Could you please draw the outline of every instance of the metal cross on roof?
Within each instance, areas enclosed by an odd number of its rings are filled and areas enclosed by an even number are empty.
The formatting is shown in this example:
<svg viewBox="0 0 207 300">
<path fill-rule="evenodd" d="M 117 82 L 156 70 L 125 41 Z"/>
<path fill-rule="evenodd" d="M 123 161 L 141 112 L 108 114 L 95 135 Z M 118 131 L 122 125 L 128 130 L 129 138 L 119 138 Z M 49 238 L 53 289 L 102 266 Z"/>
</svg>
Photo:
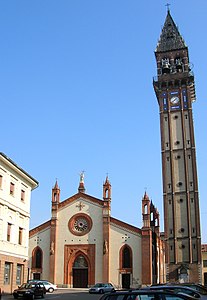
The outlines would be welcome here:
<svg viewBox="0 0 207 300">
<path fill-rule="evenodd" d="M 171 4 L 167 3 L 165 6 L 167 7 L 167 8 L 168 13 L 170 9 L 169 8 Z"/>
</svg>

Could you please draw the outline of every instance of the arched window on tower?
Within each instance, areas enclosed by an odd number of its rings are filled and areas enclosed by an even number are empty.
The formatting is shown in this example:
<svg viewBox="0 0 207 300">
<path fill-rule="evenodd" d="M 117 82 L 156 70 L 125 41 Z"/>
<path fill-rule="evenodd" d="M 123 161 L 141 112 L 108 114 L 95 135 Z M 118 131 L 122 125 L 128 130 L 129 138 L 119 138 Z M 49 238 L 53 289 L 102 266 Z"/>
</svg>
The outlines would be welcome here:
<svg viewBox="0 0 207 300">
<path fill-rule="evenodd" d="M 154 215 L 152 211 L 150 214 L 150 221 L 154 221 Z"/>
<path fill-rule="evenodd" d="M 144 214 L 147 214 L 148 212 L 148 207 L 146 203 L 144 206 Z"/>
<path fill-rule="evenodd" d="M 105 197 L 108 198 L 108 197 L 109 192 L 107 188 L 105 191 Z"/>
<path fill-rule="evenodd" d="M 54 202 L 57 202 L 57 193 L 54 193 Z"/>
</svg>

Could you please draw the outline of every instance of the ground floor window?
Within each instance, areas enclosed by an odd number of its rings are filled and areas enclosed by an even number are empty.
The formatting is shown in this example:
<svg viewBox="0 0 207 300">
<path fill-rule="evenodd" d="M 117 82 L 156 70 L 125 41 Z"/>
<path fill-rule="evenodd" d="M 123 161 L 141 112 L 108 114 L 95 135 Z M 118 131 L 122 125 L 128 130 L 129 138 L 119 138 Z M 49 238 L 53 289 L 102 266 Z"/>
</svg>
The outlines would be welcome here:
<svg viewBox="0 0 207 300">
<path fill-rule="evenodd" d="M 207 286 L 207 272 L 205 272 L 204 275 L 204 285 Z"/>
<path fill-rule="evenodd" d="M 203 260 L 203 267 L 207 267 L 207 260 Z"/>
<path fill-rule="evenodd" d="M 22 282 L 21 278 L 22 280 L 22 269 L 23 269 L 22 265 L 18 264 L 17 265 L 16 280 L 16 285 L 21 285 L 21 280 Z"/>
<path fill-rule="evenodd" d="M 5 262 L 4 273 L 4 285 L 8 285 L 10 284 L 11 272 L 11 263 L 7 262 Z"/>
</svg>

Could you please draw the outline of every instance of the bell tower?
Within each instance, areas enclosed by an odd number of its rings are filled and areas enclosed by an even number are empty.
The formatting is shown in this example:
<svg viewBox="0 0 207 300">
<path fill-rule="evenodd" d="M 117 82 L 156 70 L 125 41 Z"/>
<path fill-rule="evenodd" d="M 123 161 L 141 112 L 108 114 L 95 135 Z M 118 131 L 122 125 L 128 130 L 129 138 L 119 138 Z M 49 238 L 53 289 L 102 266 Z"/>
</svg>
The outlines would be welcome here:
<svg viewBox="0 0 207 300">
<path fill-rule="evenodd" d="M 105 182 L 104 182 L 103 186 L 103 281 L 105 282 L 109 282 L 110 266 L 109 254 L 110 242 L 110 226 L 111 206 L 111 185 L 107 175 Z"/>
<path fill-rule="evenodd" d="M 188 49 L 174 22 L 168 8 L 166 19 L 155 51 L 155 55 L 157 64 L 157 75 L 153 81 L 154 88 L 158 102 L 160 115 L 161 141 L 162 168 L 163 186 L 164 216 L 164 223 L 166 247 L 166 267 L 167 281 L 194 282 L 201 282 L 201 246 L 200 225 L 199 202 L 194 131 L 192 105 L 195 100 L 195 92 L 194 75 L 190 67 Z"/>
</svg>

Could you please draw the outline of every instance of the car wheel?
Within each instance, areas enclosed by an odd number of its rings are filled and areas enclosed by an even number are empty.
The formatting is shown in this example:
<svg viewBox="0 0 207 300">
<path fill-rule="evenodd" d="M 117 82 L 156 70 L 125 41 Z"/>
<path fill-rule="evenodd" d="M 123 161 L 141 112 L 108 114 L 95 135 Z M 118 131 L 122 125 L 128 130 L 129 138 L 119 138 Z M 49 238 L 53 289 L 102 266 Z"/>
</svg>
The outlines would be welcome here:
<svg viewBox="0 0 207 300">
<path fill-rule="evenodd" d="M 14 298 L 17 299 L 18 299 L 18 295 L 14 295 Z"/>
<path fill-rule="evenodd" d="M 104 290 L 102 289 L 100 289 L 100 294 L 103 294 L 104 292 Z"/>
<path fill-rule="evenodd" d="M 49 293 L 53 293 L 54 289 L 53 288 L 49 288 L 48 291 Z"/>
<path fill-rule="evenodd" d="M 36 297 L 35 296 L 33 293 L 30 297 L 31 300 L 32 300 Z"/>
<path fill-rule="evenodd" d="M 41 298 L 44 298 L 44 293 L 42 293 Z"/>
</svg>

